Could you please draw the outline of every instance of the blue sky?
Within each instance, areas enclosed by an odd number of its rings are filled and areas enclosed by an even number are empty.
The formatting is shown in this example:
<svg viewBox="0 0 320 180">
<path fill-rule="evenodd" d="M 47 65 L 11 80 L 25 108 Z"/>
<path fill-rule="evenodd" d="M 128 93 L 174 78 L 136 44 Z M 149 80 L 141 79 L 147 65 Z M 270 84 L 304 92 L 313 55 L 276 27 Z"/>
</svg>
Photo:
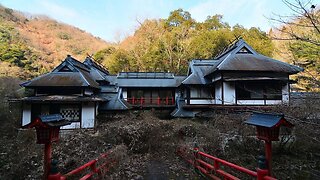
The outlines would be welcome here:
<svg viewBox="0 0 320 180">
<path fill-rule="evenodd" d="M 59 21 L 75 26 L 103 39 L 112 42 L 118 41 L 129 35 L 131 35 L 138 26 L 138 21 L 141 22 L 146 19 L 157 18 L 167 18 L 170 12 L 176 9 L 181 8 L 190 12 L 192 17 L 198 21 L 203 21 L 209 15 L 221 14 L 224 16 L 223 20 L 231 25 L 240 24 L 247 28 L 253 27 L 258 27 L 267 32 L 273 25 L 266 19 L 274 13 L 279 14 L 290 14 L 289 9 L 283 4 L 281 0 L 161 0 L 86 0 L 1 0 L 0 4 L 13 9 L 33 14 L 39 14 L 46 15 Z"/>
</svg>

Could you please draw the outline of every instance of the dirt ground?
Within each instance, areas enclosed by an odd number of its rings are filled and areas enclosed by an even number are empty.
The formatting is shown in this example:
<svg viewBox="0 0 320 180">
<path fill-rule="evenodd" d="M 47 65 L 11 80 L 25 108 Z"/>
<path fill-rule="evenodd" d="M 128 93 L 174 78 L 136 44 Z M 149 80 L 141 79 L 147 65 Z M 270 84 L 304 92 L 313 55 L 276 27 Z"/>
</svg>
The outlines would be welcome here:
<svg viewBox="0 0 320 180">
<path fill-rule="evenodd" d="M 253 170 L 257 167 L 257 158 L 264 150 L 263 143 L 255 138 L 255 128 L 242 123 L 250 116 L 250 112 L 222 112 L 209 111 L 203 116 L 190 119 L 171 119 L 157 116 L 163 112 L 148 110 L 141 110 L 112 114 L 108 113 L 99 115 L 97 128 L 93 130 L 62 131 L 60 141 L 53 144 L 53 158 L 58 160 L 59 171 L 64 174 L 89 161 L 96 158 L 102 153 L 107 152 L 110 147 L 117 162 L 105 175 L 105 179 L 148 179 L 152 180 L 165 179 L 200 179 L 204 178 L 197 173 L 180 158 L 175 154 L 177 147 L 182 146 L 193 147 L 195 143 L 205 152 Z M 280 179 L 320 179 L 320 167 L 319 120 L 309 119 L 304 111 L 310 111 L 310 106 L 300 107 L 276 107 L 272 112 L 286 112 L 295 126 L 293 131 L 282 130 L 283 140 L 273 143 L 273 175 Z M 35 144 L 35 132 L 31 130 L 18 130 L 17 123 L 7 123 L 7 127 L 1 129 L 0 166 L 0 179 L 41 179 L 43 171 L 42 167 L 43 145 Z M 237 174 L 243 179 L 251 179 L 242 174 Z M 318 112 L 318 108 L 311 110 Z"/>
</svg>

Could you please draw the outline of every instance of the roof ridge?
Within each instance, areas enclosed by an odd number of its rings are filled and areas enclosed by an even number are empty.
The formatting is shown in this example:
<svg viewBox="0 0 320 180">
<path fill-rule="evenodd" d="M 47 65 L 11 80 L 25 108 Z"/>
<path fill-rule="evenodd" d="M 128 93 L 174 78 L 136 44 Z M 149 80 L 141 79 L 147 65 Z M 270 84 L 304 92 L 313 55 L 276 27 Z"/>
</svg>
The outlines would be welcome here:
<svg viewBox="0 0 320 180">
<path fill-rule="evenodd" d="M 90 69 L 91 68 L 87 67 L 87 65 L 74 58 L 70 55 L 67 55 L 67 58 L 64 60 L 67 61 L 73 65 L 86 71 L 90 71 Z"/>
<path fill-rule="evenodd" d="M 239 46 L 238 42 L 239 44 L 239 42 L 243 42 L 245 41 L 241 38 L 243 37 L 236 37 L 234 40 L 230 41 L 228 45 L 224 46 L 223 50 L 218 53 L 218 54 L 213 58 L 218 59 L 227 53 Z"/>
<path fill-rule="evenodd" d="M 95 61 L 93 57 L 89 56 L 87 56 L 84 62 L 84 63 L 90 61 L 92 63 L 93 67 L 94 67 L 103 72 L 106 74 L 109 74 L 109 72 L 105 66 Z"/>
</svg>

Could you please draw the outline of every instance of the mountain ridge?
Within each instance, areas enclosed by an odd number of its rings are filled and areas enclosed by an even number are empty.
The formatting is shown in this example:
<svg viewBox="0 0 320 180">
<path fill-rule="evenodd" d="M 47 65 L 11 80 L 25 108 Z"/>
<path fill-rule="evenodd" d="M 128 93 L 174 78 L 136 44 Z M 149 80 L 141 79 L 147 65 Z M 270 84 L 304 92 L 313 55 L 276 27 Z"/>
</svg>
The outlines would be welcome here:
<svg viewBox="0 0 320 180">
<path fill-rule="evenodd" d="M 22 52 L 25 52 L 23 57 L 21 57 L 20 61 L 28 59 L 30 67 L 26 68 L 26 66 L 16 64 L 20 63 L 12 63 L 8 56 L 1 56 L 0 66 L 8 70 L 5 72 L 0 71 L 0 75 L 18 76 L 19 77 L 25 79 L 47 72 L 57 65 L 69 54 L 73 55 L 76 59 L 83 60 L 87 55 L 91 55 L 102 49 L 107 48 L 114 45 L 76 27 L 63 23 L 43 15 L 35 15 L 28 13 L 20 12 L 0 5 L 0 46 L 4 47 L 2 52 L 0 51 L 1 55 L 6 53 L 10 56 L 15 53 L 9 52 L 11 47 L 17 45 L 22 46 Z M 20 68 L 20 71 L 26 71 L 28 75 L 21 76 L 16 70 L 17 66 Z M 9 72 L 13 69 L 15 69 L 13 72 Z M 12 58 L 16 58 L 14 54 Z"/>
</svg>

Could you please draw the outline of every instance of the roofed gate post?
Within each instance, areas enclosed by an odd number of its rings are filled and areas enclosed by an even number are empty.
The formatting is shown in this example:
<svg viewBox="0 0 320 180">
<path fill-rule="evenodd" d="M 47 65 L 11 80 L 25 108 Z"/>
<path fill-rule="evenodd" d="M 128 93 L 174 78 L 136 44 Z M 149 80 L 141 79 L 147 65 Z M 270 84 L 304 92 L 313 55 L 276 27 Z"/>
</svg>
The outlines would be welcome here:
<svg viewBox="0 0 320 180">
<path fill-rule="evenodd" d="M 44 179 L 48 179 L 49 172 L 50 168 L 51 159 L 52 147 L 52 142 L 55 142 L 59 140 L 59 133 L 60 127 L 66 125 L 71 124 L 70 122 L 65 120 L 60 114 L 53 114 L 51 115 L 46 115 L 40 116 L 34 120 L 30 123 L 24 126 L 24 128 L 34 128 L 36 129 L 37 137 L 37 143 L 39 144 L 43 144 L 45 145 L 44 152 Z"/>
<path fill-rule="evenodd" d="M 290 128 L 294 125 L 285 119 L 283 114 L 274 114 L 258 113 L 254 113 L 245 123 L 247 124 L 256 126 L 257 132 L 257 138 L 261 140 L 264 140 L 265 144 L 265 152 L 267 163 L 266 161 L 268 171 L 268 175 L 271 175 L 272 165 L 272 141 L 279 141 L 279 136 L 280 126 L 285 126 Z"/>
</svg>

